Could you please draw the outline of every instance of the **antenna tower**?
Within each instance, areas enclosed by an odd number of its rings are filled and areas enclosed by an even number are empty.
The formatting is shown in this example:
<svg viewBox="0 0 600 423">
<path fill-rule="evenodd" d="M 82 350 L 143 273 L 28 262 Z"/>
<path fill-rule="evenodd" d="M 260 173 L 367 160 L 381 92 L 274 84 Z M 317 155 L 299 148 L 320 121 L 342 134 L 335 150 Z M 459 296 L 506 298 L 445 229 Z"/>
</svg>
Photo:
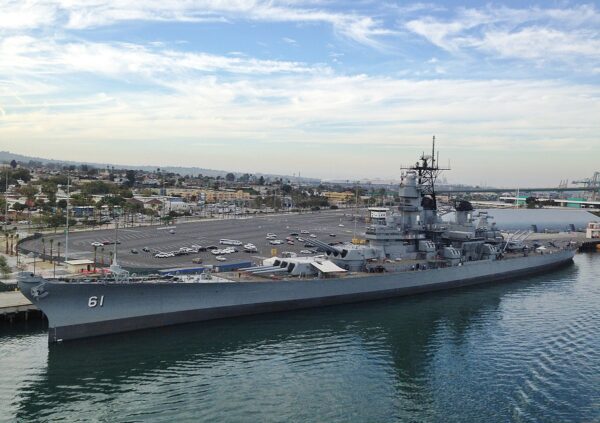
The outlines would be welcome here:
<svg viewBox="0 0 600 423">
<path fill-rule="evenodd" d="M 417 171 L 418 183 L 421 188 L 423 195 L 428 195 L 433 202 L 433 210 L 437 210 L 437 203 L 435 189 L 435 183 L 440 173 L 445 170 L 449 170 L 449 168 L 440 168 L 438 164 L 439 160 L 439 151 L 436 157 L 435 142 L 435 137 L 433 135 L 431 155 L 427 155 L 423 152 L 418 162 L 414 166 L 406 168 L 400 168 L 406 170 L 412 170 Z"/>
</svg>

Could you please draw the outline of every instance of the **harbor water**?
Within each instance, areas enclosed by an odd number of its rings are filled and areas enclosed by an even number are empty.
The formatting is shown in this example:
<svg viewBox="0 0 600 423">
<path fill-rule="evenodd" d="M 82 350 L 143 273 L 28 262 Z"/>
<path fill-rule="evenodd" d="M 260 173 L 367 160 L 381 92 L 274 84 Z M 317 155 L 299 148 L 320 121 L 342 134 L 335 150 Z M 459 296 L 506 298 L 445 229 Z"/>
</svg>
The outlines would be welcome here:
<svg viewBox="0 0 600 423">
<path fill-rule="evenodd" d="M 140 421 L 301 422 L 369 422 L 410 421 L 457 422 L 474 421 L 497 422 L 527 422 L 600 421 L 600 253 L 578 254 L 573 264 L 548 274 L 522 278 L 508 282 L 397 299 L 185 325 L 71 342 L 48 346 L 46 328 L 40 320 L 0 325 L 0 421 Z"/>
</svg>

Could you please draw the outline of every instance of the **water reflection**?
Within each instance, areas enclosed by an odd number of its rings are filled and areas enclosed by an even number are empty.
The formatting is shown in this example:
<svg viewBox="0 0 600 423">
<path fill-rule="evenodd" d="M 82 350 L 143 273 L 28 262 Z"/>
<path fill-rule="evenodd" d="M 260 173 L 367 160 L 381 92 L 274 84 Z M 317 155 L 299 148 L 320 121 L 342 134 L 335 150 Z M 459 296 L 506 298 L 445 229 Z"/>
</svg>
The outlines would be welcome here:
<svg viewBox="0 0 600 423">
<path fill-rule="evenodd" d="M 425 417 L 437 419 L 430 374 L 436 355 L 443 348 L 463 346 L 469 342 L 468 335 L 485 317 L 498 316 L 504 298 L 527 291 L 547 279 L 541 276 L 524 281 L 470 288 L 414 297 L 184 325 L 83 340 L 49 346 L 46 368 L 36 380 L 18 389 L 17 420 L 36 420 L 57 414 L 72 420 L 74 416 L 84 419 L 103 419 L 91 411 L 99 405 L 121 409 L 120 419 L 136 418 L 148 406 L 150 415 L 178 416 L 185 420 L 185 408 L 177 402 L 184 400 L 197 419 L 200 408 L 204 418 L 216 418 L 234 402 L 240 418 L 253 410 L 280 412 L 280 416 L 293 416 L 308 420 L 318 417 L 340 418 L 349 409 L 356 410 L 354 416 L 374 416 L 382 419 L 407 418 L 416 421 Z M 330 404 L 324 409 L 308 411 L 297 400 L 303 396 L 330 395 L 347 409 L 339 410 Z M 554 273 L 555 280 L 572 280 L 577 266 L 571 266 Z M 350 400 L 347 396 L 336 398 L 336 391 L 347 393 L 350 387 L 360 393 Z M 143 401 L 144 395 L 152 399 L 152 406 Z M 178 405 L 168 414 L 172 400 Z M 135 397 L 136 405 L 126 399 Z M 306 393 L 306 385 L 314 392 Z"/>
</svg>

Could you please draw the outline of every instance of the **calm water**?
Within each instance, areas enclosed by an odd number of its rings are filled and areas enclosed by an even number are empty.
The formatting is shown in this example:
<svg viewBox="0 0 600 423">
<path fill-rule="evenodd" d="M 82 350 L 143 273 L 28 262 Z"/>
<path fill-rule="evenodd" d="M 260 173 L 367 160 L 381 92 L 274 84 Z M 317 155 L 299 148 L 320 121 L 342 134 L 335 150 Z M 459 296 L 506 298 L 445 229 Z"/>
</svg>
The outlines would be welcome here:
<svg viewBox="0 0 600 423">
<path fill-rule="evenodd" d="M 415 421 L 464 422 L 468 421 L 519 422 L 600 421 L 600 254 L 577 254 L 575 264 L 548 275 L 526 278 L 507 283 L 392 300 L 182 326 L 48 346 L 45 329 L 39 324 L 0 327 L 0 421 L 208 421 L 231 422 L 347 421 L 364 422 Z"/>
</svg>

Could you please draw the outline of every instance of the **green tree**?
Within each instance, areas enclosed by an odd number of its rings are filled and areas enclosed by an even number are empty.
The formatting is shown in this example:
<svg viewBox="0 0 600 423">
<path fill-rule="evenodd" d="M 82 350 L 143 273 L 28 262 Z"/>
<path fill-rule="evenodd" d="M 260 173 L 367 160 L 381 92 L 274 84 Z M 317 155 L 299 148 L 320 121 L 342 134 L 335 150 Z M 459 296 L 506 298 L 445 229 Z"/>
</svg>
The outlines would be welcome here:
<svg viewBox="0 0 600 423">
<path fill-rule="evenodd" d="M 29 200 L 34 200 L 35 196 L 38 192 L 38 188 L 30 184 L 28 184 L 19 188 L 19 190 L 20 194 L 24 196 Z"/>
<path fill-rule="evenodd" d="M 281 189 L 284 194 L 289 195 L 292 191 L 292 186 L 287 184 L 283 184 L 285 185 L 282 185 Z"/>
<path fill-rule="evenodd" d="M 44 181 L 41 186 L 41 189 L 43 193 L 47 196 L 49 204 L 51 205 L 55 205 L 56 201 L 56 194 L 58 190 L 56 183 L 52 181 Z"/>
<path fill-rule="evenodd" d="M 25 182 L 29 182 L 31 179 L 31 175 L 29 170 L 24 168 L 18 168 L 20 169 L 15 169 L 11 172 L 10 177 L 11 180 L 15 182 L 20 179 L 21 180 Z"/>
<path fill-rule="evenodd" d="M 3 279 L 6 279 L 11 272 L 11 269 L 7 262 L 6 258 L 4 256 L 0 256 L 0 272 L 2 276 Z"/>
<path fill-rule="evenodd" d="M 136 172 L 133 170 L 127 170 L 126 173 L 127 184 L 129 187 L 133 187 L 135 185 L 136 179 Z"/>
<path fill-rule="evenodd" d="M 537 198 L 532 196 L 530 196 L 525 199 L 526 206 L 528 209 L 532 209 L 537 207 Z"/>
<path fill-rule="evenodd" d="M 102 181 L 93 181 L 83 185 L 81 190 L 82 194 L 89 195 L 98 195 L 107 194 L 111 192 L 111 185 L 108 184 Z"/>
<path fill-rule="evenodd" d="M 92 205 L 92 200 L 91 196 L 87 195 L 82 192 L 81 194 L 75 194 L 71 195 L 71 205 L 74 206 L 87 206 Z"/>
<path fill-rule="evenodd" d="M 234 182 L 235 180 L 235 176 L 234 174 L 230 172 L 231 173 L 227 173 L 225 177 L 226 181 L 230 182 Z"/>
</svg>

